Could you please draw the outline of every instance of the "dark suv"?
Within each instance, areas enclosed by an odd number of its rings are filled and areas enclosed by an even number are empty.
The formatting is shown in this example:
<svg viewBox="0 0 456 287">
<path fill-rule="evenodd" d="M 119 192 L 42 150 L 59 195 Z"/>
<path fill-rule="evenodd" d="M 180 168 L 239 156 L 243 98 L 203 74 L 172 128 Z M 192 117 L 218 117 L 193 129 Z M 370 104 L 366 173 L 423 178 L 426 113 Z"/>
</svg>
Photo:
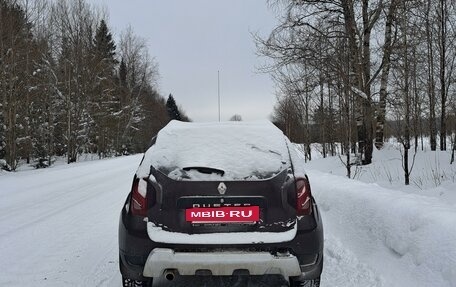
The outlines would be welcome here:
<svg viewBox="0 0 456 287">
<path fill-rule="evenodd" d="M 120 269 L 123 279 L 123 286 L 151 286 L 154 278 L 173 280 L 178 276 L 192 275 L 213 276 L 270 275 L 281 275 L 293 286 L 319 286 L 323 263 L 323 230 L 321 218 L 310 188 L 309 181 L 302 167 L 303 161 L 289 140 L 271 122 L 186 123 L 173 121 L 160 131 L 145 155 L 134 177 L 131 190 L 122 209 L 119 228 L 119 245 Z"/>
</svg>

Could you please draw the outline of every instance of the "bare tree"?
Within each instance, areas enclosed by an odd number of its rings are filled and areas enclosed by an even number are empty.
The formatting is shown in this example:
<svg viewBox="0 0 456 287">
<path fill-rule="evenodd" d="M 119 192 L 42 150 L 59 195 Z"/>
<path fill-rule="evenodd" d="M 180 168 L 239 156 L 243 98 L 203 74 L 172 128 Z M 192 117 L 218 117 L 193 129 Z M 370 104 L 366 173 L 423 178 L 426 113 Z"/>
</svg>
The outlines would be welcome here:
<svg viewBox="0 0 456 287">
<path fill-rule="evenodd" d="M 381 67 L 381 72 L 378 107 L 377 113 L 375 146 L 379 149 L 383 148 L 384 134 L 386 112 L 387 90 L 391 64 L 391 55 L 393 51 L 393 46 L 394 38 L 395 34 L 393 30 L 393 24 L 395 23 L 397 8 L 400 2 L 399 0 L 391 0 L 386 16 L 385 29 L 384 35 L 385 39 L 383 49 L 383 55 Z"/>
<path fill-rule="evenodd" d="M 150 93 L 153 88 L 156 84 L 156 80 L 158 75 L 158 70 L 156 64 L 148 53 L 145 40 L 135 35 L 131 27 L 129 27 L 121 34 L 120 47 L 120 56 L 125 63 L 126 75 L 123 99 L 123 104 L 121 112 L 122 116 L 119 127 L 120 137 L 120 146 L 130 149 L 138 145 L 133 142 L 134 136 L 138 132 L 140 123 L 144 120 L 144 115 L 142 103 L 144 98 L 153 97 Z M 163 122 L 163 118 L 160 122 L 159 123 Z"/>
<path fill-rule="evenodd" d="M 312 141 L 311 122 L 313 115 L 314 106 L 311 101 L 316 85 L 318 84 L 317 79 L 313 74 L 309 72 L 310 66 L 303 64 L 301 65 L 290 65 L 283 68 L 283 70 L 278 70 L 273 74 L 273 78 L 278 85 L 278 103 L 274 111 L 273 117 L 276 122 L 283 127 L 286 134 L 291 138 L 296 141 L 304 144 L 304 150 L 305 160 L 311 160 L 311 150 L 310 145 Z"/>
<path fill-rule="evenodd" d="M 393 36 L 393 25 L 395 20 L 396 8 L 400 1 L 395 0 L 387 2 L 382 0 L 376 1 L 354 1 L 341 0 L 337 1 L 278 1 L 278 6 L 283 8 L 285 12 L 280 25 L 274 29 L 267 39 L 256 36 L 256 40 L 260 54 L 273 59 L 274 63 L 268 71 L 273 72 L 282 66 L 297 65 L 303 62 L 314 67 L 320 77 L 320 91 L 327 90 L 329 95 L 335 86 L 350 85 L 348 89 L 354 95 L 355 105 L 352 111 L 355 115 L 357 136 L 352 140 L 357 139 L 358 154 L 363 164 L 368 164 L 372 161 L 373 143 L 374 136 L 373 131 L 374 114 L 373 95 L 372 89 L 380 73 L 382 73 L 381 95 L 382 101 L 386 102 L 389 65 Z M 339 59 L 335 58 L 339 39 L 346 40 L 346 47 L 345 51 L 348 57 L 342 57 L 348 62 L 349 74 L 349 80 L 342 81 L 342 77 L 338 78 L 339 83 L 330 80 L 342 70 L 338 68 Z M 382 47 L 372 47 L 371 35 L 374 29 L 378 31 L 384 30 L 385 42 Z M 377 142 L 383 142 L 384 110 L 381 105 L 379 116 L 379 123 L 377 127 Z M 387 17 L 384 26 L 380 25 L 385 9 Z M 377 52 L 376 58 L 381 58 L 382 63 L 372 59 L 372 52 Z M 322 92 L 319 95 L 321 104 Z M 323 130 L 322 137 L 326 138 Z"/>
</svg>

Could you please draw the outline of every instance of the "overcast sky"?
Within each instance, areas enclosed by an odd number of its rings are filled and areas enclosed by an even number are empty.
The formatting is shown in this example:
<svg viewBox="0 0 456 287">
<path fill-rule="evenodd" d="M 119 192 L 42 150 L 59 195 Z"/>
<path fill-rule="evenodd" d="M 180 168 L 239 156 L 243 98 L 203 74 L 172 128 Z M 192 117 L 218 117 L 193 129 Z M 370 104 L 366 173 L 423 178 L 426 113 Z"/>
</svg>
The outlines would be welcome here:
<svg viewBox="0 0 456 287">
<path fill-rule="evenodd" d="M 244 120 L 268 119 L 272 111 L 275 102 L 274 87 L 269 75 L 258 73 L 256 68 L 266 60 L 255 55 L 256 50 L 251 33 L 256 32 L 266 37 L 275 25 L 276 17 L 263 0 L 152 0 L 88 0 L 103 7 L 108 10 L 110 27 L 118 37 L 121 31 L 130 24 L 136 33 L 147 40 L 150 52 L 158 64 L 160 73 L 159 88 L 160 93 L 165 96 L 172 92 L 177 102 L 193 121 L 218 121 L 217 80 L 217 71 L 220 70 L 221 112 L 222 120 L 228 120 L 233 114 L 240 114 Z"/>
</svg>

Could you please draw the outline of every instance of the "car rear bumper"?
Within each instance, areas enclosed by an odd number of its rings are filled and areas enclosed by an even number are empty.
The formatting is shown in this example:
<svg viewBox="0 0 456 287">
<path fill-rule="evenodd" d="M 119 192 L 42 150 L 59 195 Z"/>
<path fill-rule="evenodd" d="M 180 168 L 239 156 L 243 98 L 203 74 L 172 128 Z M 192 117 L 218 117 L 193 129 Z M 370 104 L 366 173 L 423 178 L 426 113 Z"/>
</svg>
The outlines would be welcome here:
<svg viewBox="0 0 456 287">
<path fill-rule="evenodd" d="M 323 259 L 322 261 L 323 247 L 323 231 L 320 219 L 315 229 L 311 230 L 302 230 L 299 225 L 299 219 L 295 237 L 291 240 L 286 242 L 246 244 L 217 244 L 213 245 L 201 244 L 178 244 L 154 242 L 149 237 L 147 231 L 147 223 L 142 219 L 138 217 L 126 216 L 123 210 L 119 226 L 119 240 L 120 268 L 121 272 L 125 277 L 137 280 L 144 280 L 148 277 L 157 275 L 161 271 L 147 267 L 153 260 L 157 259 L 157 255 L 153 255 L 153 251 L 159 249 L 171 250 L 175 255 L 167 255 L 168 257 L 159 252 L 162 263 L 167 258 L 182 259 L 182 253 L 209 255 L 209 258 L 214 258 L 212 254 L 230 254 L 225 252 L 240 252 L 260 254 L 266 254 L 260 256 L 264 262 L 271 262 L 273 268 L 269 270 L 264 268 L 260 270 L 250 266 L 253 264 L 246 263 L 248 268 L 235 268 L 238 269 L 247 269 L 254 274 L 264 272 L 266 272 L 262 274 L 281 274 L 295 277 L 296 271 L 281 271 L 286 267 L 287 270 L 289 262 L 284 265 L 276 263 L 275 256 L 281 253 L 288 253 L 299 261 L 293 265 L 300 267 L 302 279 L 314 279 L 319 277 L 322 271 Z M 176 266 L 163 264 L 159 269 L 176 269 Z M 224 274 L 233 270 L 223 272 L 216 269 L 212 270 L 214 274 Z M 222 260 L 218 257 L 219 264 L 224 264 L 224 259 Z M 202 261 L 203 257 L 198 257 L 198 261 Z M 290 267 L 290 270 L 296 270 L 296 267 Z M 196 270 L 189 270 L 190 274 Z M 233 260 L 233 266 L 237 260 Z M 276 268 L 274 273 L 270 272 Z M 188 258 L 185 254 L 183 258 Z M 234 267 L 225 267 L 229 269 Z M 286 261 L 291 259 L 287 258 Z"/>
<path fill-rule="evenodd" d="M 217 276 L 227 276 L 235 274 L 238 272 L 249 272 L 246 274 L 253 275 L 280 274 L 285 277 L 301 275 L 301 270 L 297 258 L 292 254 L 273 255 L 267 252 L 251 252 L 233 251 L 211 252 L 176 252 L 172 249 L 160 248 L 155 248 L 150 254 L 145 265 L 143 273 L 144 277 L 159 277 L 167 270 L 174 270 L 180 275 L 197 275 L 199 271 L 203 271 L 209 274 Z"/>
</svg>

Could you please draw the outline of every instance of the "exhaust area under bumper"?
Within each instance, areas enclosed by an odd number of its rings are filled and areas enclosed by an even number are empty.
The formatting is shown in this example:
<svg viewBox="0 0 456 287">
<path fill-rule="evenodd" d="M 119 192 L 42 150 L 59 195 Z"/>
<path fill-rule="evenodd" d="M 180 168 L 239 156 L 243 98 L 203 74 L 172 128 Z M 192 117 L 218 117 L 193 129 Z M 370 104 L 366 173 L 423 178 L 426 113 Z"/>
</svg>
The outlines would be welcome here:
<svg viewBox="0 0 456 287">
<path fill-rule="evenodd" d="M 220 252 L 175 252 L 171 249 L 163 248 L 155 248 L 150 254 L 144 267 L 143 274 L 146 277 L 157 277 L 161 276 L 168 270 L 176 270 L 179 275 L 194 275 L 200 272 L 210 272 L 211 275 L 218 276 L 229 276 L 239 272 L 243 272 L 248 271 L 249 275 L 281 274 L 286 278 L 292 276 L 301 276 L 302 272 L 297 257 L 290 254 L 278 255 L 274 255 L 267 252 L 244 252 L 240 251 Z"/>
</svg>

